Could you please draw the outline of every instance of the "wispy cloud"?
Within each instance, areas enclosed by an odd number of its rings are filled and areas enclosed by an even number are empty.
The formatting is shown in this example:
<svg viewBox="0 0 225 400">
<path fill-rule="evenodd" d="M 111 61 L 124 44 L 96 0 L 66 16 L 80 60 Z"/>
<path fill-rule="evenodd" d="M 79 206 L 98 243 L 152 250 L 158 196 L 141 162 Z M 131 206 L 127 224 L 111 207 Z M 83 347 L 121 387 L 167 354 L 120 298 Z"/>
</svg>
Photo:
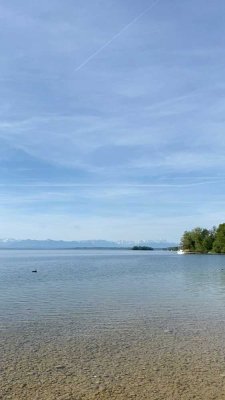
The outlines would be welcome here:
<svg viewBox="0 0 225 400">
<path fill-rule="evenodd" d="M 53 236 L 57 230 L 66 238 L 74 235 L 73 226 L 79 225 L 81 238 L 108 236 L 121 238 L 161 236 L 162 232 L 177 238 L 182 230 L 196 224 L 216 224 L 223 216 L 225 192 L 223 172 L 225 167 L 224 80 L 224 57 L 223 50 L 224 25 L 220 17 L 225 11 L 224 1 L 219 0 L 216 6 L 201 0 L 196 4 L 195 0 L 180 2 L 151 1 L 130 2 L 128 7 L 125 2 L 80 1 L 63 3 L 59 0 L 41 1 L 31 4 L 28 0 L 12 1 L 0 5 L 1 28 L 0 103 L 0 198 L 1 216 L 6 211 L 3 228 L 9 236 L 29 235 L 29 229 L 35 238 L 42 235 L 44 224 L 46 236 Z M 218 210 L 213 213 L 212 205 Z M 63 228 L 64 220 L 68 229 Z"/>
</svg>

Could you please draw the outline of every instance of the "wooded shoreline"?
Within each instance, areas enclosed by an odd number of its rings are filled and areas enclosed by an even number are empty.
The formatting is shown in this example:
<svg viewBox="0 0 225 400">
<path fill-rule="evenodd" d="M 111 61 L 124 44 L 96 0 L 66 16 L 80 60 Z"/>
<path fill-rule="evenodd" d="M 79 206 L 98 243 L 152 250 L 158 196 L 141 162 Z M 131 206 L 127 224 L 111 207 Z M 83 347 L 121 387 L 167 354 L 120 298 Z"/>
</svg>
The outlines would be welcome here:
<svg viewBox="0 0 225 400">
<path fill-rule="evenodd" d="M 198 227 L 190 231 L 185 231 L 181 239 L 181 244 L 180 248 L 186 254 L 225 254 L 225 222 L 217 227 L 215 226 L 211 229 L 202 228 Z"/>
</svg>

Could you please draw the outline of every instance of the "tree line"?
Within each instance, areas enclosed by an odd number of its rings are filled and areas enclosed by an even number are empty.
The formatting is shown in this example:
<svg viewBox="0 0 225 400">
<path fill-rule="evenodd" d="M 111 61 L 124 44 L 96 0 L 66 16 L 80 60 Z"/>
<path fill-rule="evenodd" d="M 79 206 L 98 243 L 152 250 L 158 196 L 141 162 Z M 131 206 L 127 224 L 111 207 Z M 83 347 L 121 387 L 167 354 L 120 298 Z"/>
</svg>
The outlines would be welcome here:
<svg viewBox="0 0 225 400">
<path fill-rule="evenodd" d="M 181 249 L 187 252 L 204 253 L 225 253 L 225 223 L 218 226 L 211 229 L 202 228 L 198 227 L 190 231 L 185 231 L 181 239 Z"/>
<path fill-rule="evenodd" d="M 147 246 L 138 246 L 136 245 L 132 247 L 132 250 L 146 250 L 144 251 L 149 250 L 155 250 L 151 247 Z"/>
</svg>

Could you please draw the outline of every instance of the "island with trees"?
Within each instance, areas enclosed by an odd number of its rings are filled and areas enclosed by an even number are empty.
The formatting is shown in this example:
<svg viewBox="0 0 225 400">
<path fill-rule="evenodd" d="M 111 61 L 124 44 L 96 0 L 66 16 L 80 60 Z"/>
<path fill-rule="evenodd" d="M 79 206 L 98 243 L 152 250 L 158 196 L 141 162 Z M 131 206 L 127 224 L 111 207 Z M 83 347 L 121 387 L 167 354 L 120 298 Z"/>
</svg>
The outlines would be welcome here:
<svg viewBox="0 0 225 400">
<path fill-rule="evenodd" d="M 225 223 L 211 229 L 202 228 L 198 227 L 190 231 L 185 231 L 181 239 L 181 249 L 186 253 L 212 254 L 225 254 Z"/>
<path fill-rule="evenodd" d="M 140 246 L 136 245 L 132 247 L 132 250 L 144 250 L 142 251 L 151 250 L 149 251 L 155 250 L 151 247 L 147 246 Z"/>
</svg>

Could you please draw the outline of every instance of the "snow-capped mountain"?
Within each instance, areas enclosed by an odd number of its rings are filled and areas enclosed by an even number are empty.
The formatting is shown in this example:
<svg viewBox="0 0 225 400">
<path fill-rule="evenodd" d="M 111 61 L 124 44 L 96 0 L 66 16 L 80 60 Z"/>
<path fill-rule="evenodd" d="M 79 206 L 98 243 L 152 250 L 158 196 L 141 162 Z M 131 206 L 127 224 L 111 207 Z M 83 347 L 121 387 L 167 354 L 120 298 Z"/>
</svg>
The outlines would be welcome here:
<svg viewBox="0 0 225 400">
<path fill-rule="evenodd" d="M 0 240 L 0 249 L 62 249 L 85 248 L 129 248 L 135 245 L 143 245 L 150 246 L 154 248 L 165 248 L 170 247 L 178 245 L 175 243 L 164 241 L 127 241 L 120 240 L 120 241 L 94 240 L 71 241 L 55 240 L 48 239 L 46 240 L 37 240 L 27 239 L 23 240 L 4 238 Z"/>
</svg>

